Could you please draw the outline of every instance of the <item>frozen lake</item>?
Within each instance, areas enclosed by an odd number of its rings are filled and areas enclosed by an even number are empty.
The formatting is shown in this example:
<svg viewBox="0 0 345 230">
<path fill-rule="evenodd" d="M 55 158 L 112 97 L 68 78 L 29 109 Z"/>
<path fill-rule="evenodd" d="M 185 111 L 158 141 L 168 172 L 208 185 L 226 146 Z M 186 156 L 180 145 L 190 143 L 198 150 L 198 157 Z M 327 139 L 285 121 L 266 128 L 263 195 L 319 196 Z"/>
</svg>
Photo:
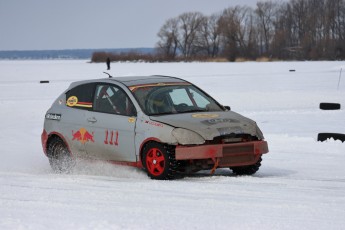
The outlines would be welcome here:
<svg viewBox="0 0 345 230">
<path fill-rule="evenodd" d="M 210 176 L 208 170 L 174 181 L 152 181 L 139 169 L 102 163 L 82 162 L 70 175 L 58 175 L 53 173 L 42 150 L 40 139 L 45 113 L 53 101 L 72 81 L 107 77 L 105 64 L 90 64 L 85 60 L 71 61 L 0 61 L 0 113 L 1 125 L 0 140 L 1 148 L 0 175 L 0 229 L 231 229 L 345 229 L 345 143 L 332 140 L 317 143 L 317 134 L 321 132 L 345 133 L 345 62 L 275 62 L 259 63 L 255 62 L 233 63 L 112 63 L 109 73 L 115 76 L 142 75 L 169 75 L 183 78 L 199 86 L 224 105 L 229 105 L 234 110 L 256 121 L 263 132 L 269 145 L 270 152 L 264 156 L 260 170 L 254 176 L 234 176 L 230 170 L 222 169 Z M 327 111 L 318 109 L 320 102 L 333 102 L 342 104 L 342 110 Z M 50 84 L 39 84 L 39 80 L 49 80 Z M 344 75 L 339 79 L 341 68 Z"/>
</svg>

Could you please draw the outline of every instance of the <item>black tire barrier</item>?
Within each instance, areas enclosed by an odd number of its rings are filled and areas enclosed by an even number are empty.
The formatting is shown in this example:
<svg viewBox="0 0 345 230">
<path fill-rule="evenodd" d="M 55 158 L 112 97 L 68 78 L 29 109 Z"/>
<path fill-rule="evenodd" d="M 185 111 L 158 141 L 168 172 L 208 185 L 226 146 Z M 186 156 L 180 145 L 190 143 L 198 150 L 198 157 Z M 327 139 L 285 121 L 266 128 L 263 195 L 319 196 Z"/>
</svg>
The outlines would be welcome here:
<svg viewBox="0 0 345 230">
<path fill-rule="evenodd" d="M 320 103 L 320 109 L 323 110 L 339 110 L 341 107 L 342 106 L 338 103 Z"/>
<path fill-rule="evenodd" d="M 40 81 L 41 85 L 43 83 L 49 83 L 49 81 L 47 80 L 42 80 Z"/>
<path fill-rule="evenodd" d="M 317 140 L 322 142 L 328 140 L 326 139 L 333 138 L 335 140 L 339 140 L 343 142 L 345 141 L 345 134 L 335 133 L 319 133 L 318 136 Z"/>
</svg>

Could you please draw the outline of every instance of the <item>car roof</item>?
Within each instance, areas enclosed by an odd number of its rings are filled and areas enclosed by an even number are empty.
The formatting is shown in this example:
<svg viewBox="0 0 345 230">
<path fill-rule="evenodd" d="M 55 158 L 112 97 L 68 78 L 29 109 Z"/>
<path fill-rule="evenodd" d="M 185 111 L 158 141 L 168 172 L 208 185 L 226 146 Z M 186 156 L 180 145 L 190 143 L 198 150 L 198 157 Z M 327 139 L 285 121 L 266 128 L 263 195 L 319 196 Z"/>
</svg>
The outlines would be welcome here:
<svg viewBox="0 0 345 230">
<path fill-rule="evenodd" d="M 141 76 L 123 77 L 109 78 L 109 80 L 112 80 L 120 82 L 126 85 L 127 86 L 131 86 L 147 84 L 164 83 L 177 83 L 186 82 L 186 81 L 179 78 L 168 76 L 154 75 L 152 76 Z"/>
<path fill-rule="evenodd" d="M 71 84 L 69 88 L 74 87 L 81 84 L 97 82 L 109 82 L 107 83 L 119 82 L 127 86 L 127 87 L 141 85 L 153 84 L 162 83 L 186 83 L 188 82 L 184 80 L 176 77 L 157 75 L 154 75 L 150 76 L 130 76 L 116 77 L 97 79 L 87 80 L 74 82 Z"/>
</svg>

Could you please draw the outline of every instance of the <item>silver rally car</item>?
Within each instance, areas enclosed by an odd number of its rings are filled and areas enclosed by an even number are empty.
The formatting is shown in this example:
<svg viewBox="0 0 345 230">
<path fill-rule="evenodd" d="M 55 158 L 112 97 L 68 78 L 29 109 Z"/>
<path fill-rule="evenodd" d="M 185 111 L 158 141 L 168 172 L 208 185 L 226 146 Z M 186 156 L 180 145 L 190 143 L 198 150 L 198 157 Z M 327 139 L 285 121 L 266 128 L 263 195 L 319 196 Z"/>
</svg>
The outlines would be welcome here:
<svg viewBox="0 0 345 230">
<path fill-rule="evenodd" d="M 135 77 L 121 77 L 81 81 L 72 83 L 67 90 L 57 98 L 45 115 L 44 127 L 41 140 L 44 152 L 48 158 L 52 169 L 57 172 L 69 172 L 75 164 L 77 158 L 106 161 L 118 164 L 134 166 L 145 169 L 149 177 L 153 179 L 172 179 L 177 176 L 202 170 L 211 170 L 211 174 L 218 168 L 229 168 L 237 175 L 251 175 L 258 171 L 261 165 L 262 155 L 268 152 L 268 146 L 260 130 L 255 122 L 239 114 L 232 111 L 227 106 L 223 106 L 195 85 L 179 78 L 163 76 L 137 76 Z"/>
</svg>

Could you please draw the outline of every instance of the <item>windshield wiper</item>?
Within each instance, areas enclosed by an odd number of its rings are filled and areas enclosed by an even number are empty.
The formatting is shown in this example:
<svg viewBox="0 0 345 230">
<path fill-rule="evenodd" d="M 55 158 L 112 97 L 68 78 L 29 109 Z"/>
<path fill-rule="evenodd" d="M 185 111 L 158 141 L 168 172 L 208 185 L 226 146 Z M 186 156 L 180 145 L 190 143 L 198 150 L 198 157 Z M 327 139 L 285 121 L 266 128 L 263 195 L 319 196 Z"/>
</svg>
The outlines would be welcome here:
<svg viewBox="0 0 345 230">
<path fill-rule="evenodd" d="M 147 114 L 150 116 L 154 116 L 167 115 L 175 114 L 177 113 L 169 112 L 163 112 L 161 113 L 157 113 Z"/>
<path fill-rule="evenodd" d="M 200 112 L 204 112 L 209 110 L 206 109 L 191 109 L 193 110 L 180 111 L 177 113 L 187 113 Z"/>
</svg>

